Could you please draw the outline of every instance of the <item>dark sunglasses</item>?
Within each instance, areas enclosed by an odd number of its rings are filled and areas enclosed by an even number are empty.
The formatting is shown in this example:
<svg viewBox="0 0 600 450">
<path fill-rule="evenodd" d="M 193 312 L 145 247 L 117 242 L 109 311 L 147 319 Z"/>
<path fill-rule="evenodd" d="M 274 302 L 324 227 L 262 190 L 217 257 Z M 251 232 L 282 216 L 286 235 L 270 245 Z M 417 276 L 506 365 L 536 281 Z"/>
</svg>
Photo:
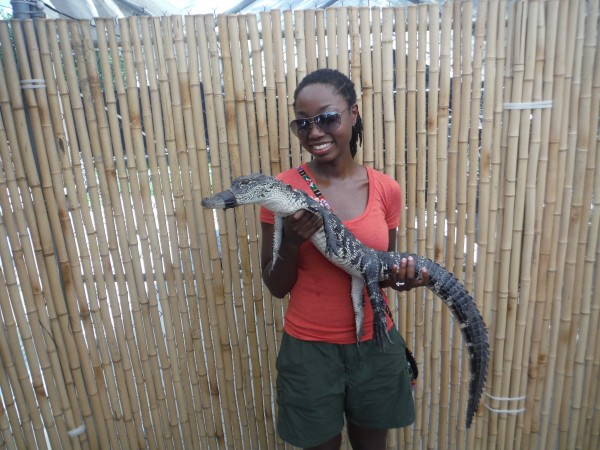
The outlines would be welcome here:
<svg viewBox="0 0 600 450">
<path fill-rule="evenodd" d="M 348 108 L 340 112 L 334 111 L 326 111 L 309 118 L 304 118 L 292 120 L 289 125 L 293 134 L 300 138 L 305 138 L 309 133 L 311 124 L 313 124 L 322 131 L 327 133 L 335 131 L 341 125 L 341 114 L 351 108 Z"/>
</svg>

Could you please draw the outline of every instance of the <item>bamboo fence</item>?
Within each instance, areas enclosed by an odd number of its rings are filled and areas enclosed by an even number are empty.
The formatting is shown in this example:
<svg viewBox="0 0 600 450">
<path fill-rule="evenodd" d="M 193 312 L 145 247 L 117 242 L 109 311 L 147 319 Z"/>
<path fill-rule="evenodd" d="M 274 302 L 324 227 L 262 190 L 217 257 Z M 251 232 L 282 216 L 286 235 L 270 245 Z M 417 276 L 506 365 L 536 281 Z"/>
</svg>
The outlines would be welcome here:
<svg viewBox="0 0 600 450">
<path fill-rule="evenodd" d="M 253 206 L 228 212 L 202 210 L 199 199 L 227 187 L 235 176 L 252 172 L 275 174 L 308 159 L 288 130 L 294 87 L 308 72 L 321 67 L 337 68 L 355 80 L 365 131 L 357 159 L 396 178 L 404 190 L 403 213 L 398 234 L 398 249 L 422 253 L 451 269 L 474 295 L 490 331 L 491 363 L 483 399 L 471 430 L 464 428 L 468 378 L 465 347 L 449 311 L 425 289 L 390 297 L 398 326 L 417 358 L 421 375 L 414 390 L 418 417 L 411 428 L 389 432 L 389 449 L 591 449 L 600 447 L 600 280 L 600 56 L 597 0 L 465 0 L 396 8 L 341 8 L 298 11 L 265 11 L 257 15 L 138 17 L 73 21 L 52 20 L 0 22 L 0 351 L 0 445 L 6 448 L 143 448 L 272 449 L 285 447 L 276 434 L 275 362 L 287 302 L 272 298 L 260 279 L 258 210 Z"/>
</svg>

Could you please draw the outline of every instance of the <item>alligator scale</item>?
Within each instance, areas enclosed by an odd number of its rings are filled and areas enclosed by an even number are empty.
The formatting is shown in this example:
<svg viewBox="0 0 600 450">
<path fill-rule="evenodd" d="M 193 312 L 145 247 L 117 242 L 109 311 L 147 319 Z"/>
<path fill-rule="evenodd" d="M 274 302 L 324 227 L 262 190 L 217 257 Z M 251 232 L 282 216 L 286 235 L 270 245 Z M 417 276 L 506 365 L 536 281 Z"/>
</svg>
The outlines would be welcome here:
<svg viewBox="0 0 600 450">
<path fill-rule="evenodd" d="M 323 226 L 311 237 L 311 241 L 324 256 L 351 276 L 351 293 L 356 325 L 357 342 L 361 342 L 363 315 L 362 289 L 366 287 L 374 314 L 373 335 L 378 346 L 384 347 L 389 338 L 387 330 L 386 307 L 378 282 L 390 277 L 393 265 L 399 265 L 401 260 L 410 256 L 414 257 L 416 270 L 419 274 L 422 268 L 427 268 L 430 279 L 427 287 L 441 299 L 451 311 L 460 328 L 468 350 L 470 370 L 469 395 L 467 410 L 466 427 L 470 427 L 481 397 L 487 373 L 489 350 L 487 331 L 481 315 L 472 297 L 454 275 L 432 260 L 412 254 L 397 252 L 378 251 L 364 245 L 351 233 L 334 213 L 303 191 L 297 190 L 273 177 L 260 174 L 236 177 L 230 189 L 201 200 L 204 208 L 230 208 L 242 205 L 259 204 L 275 213 L 273 255 L 273 265 L 277 260 L 283 229 L 283 218 L 301 209 L 317 214 L 323 218 Z"/>
</svg>

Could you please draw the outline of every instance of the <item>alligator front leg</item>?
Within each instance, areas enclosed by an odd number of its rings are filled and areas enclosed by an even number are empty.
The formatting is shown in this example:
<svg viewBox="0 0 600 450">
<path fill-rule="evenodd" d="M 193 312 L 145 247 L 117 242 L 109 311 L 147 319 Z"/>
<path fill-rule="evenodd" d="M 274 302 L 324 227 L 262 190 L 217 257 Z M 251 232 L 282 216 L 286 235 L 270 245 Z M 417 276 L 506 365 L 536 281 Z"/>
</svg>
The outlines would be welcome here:
<svg viewBox="0 0 600 450">
<path fill-rule="evenodd" d="M 275 214 L 274 217 L 274 225 L 272 257 L 271 268 L 270 270 L 272 271 L 276 263 L 279 258 L 279 250 L 281 246 L 283 233 L 283 216 Z"/>
</svg>

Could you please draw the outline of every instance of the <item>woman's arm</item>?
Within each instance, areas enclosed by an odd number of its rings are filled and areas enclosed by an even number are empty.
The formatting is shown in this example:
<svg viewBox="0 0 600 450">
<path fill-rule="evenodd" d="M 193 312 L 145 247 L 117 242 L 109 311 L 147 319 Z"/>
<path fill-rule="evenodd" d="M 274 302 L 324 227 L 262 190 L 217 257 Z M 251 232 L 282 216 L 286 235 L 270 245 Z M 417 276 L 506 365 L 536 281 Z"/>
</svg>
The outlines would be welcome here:
<svg viewBox="0 0 600 450">
<path fill-rule="evenodd" d="M 262 236 L 261 245 L 261 260 L 262 276 L 266 286 L 275 297 L 282 298 L 289 293 L 296 282 L 298 271 L 298 258 L 301 244 L 308 239 L 321 227 L 321 218 L 303 210 L 300 210 L 284 219 L 282 240 L 277 259 L 273 264 L 273 241 L 274 225 L 266 223 L 261 223 Z"/>
</svg>

